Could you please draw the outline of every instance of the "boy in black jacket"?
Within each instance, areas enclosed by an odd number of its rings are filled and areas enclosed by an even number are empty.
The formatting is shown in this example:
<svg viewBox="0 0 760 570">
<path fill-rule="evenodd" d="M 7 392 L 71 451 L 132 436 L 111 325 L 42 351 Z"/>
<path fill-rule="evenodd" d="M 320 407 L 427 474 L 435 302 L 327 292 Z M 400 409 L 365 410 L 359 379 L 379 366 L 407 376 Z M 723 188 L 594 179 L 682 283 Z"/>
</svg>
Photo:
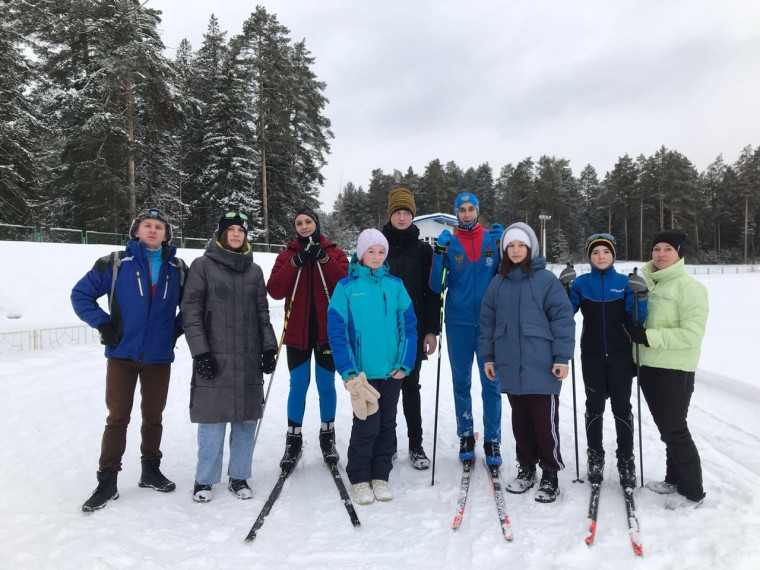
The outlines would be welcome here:
<svg viewBox="0 0 760 570">
<path fill-rule="evenodd" d="M 400 187 L 394 189 L 389 193 L 387 210 L 389 221 L 381 230 L 389 242 L 389 247 L 387 259 L 391 269 L 390 273 L 402 280 L 407 291 L 412 300 L 417 319 L 418 335 L 417 358 L 413 371 L 403 380 L 402 387 L 403 409 L 407 425 L 409 444 L 409 456 L 415 469 L 429 469 L 430 462 L 422 446 L 422 429 L 419 375 L 422 361 L 435 352 L 440 325 L 440 297 L 430 290 L 428 282 L 433 253 L 431 246 L 419 240 L 419 229 L 412 223 L 416 210 L 413 194 L 406 188 Z"/>
</svg>

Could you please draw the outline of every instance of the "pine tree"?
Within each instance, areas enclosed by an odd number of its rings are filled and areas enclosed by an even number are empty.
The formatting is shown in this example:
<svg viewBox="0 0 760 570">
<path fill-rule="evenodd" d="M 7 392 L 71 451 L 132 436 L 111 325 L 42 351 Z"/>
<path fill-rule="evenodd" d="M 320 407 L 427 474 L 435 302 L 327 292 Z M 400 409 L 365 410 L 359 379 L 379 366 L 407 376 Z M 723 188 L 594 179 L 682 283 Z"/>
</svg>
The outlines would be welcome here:
<svg viewBox="0 0 760 570">
<path fill-rule="evenodd" d="M 329 150 L 330 121 L 322 114 L 328 100 L 322 95 L 325 85 L 317 80 L 311 68 L 314 62 L 303 41 L 291 47 L 288 29 L 280 24 L 275 16 L 268 14 L 260 5 L 243 26 L 243 33 L 236 39 L 240 45 L 238 63 L 241 69 L 245 69 L 249 83 L 250 108 L 255 120 L 251 144 L 258 156 L 264 241 L 284 241 L 292 232 L 292 216 L 298 208 L 308 206 L 316 208 L 318 204 L 318 190 L 323 181 L 320 169 Z"/>
<path fill-rule="evenodd" d="M 174 119 L 169 87 L 173 70 L 162 54 L 164 48 L 156 29 L 160 21 L 158 12 L 135 0 L 108 0 L 101 2 L 81 0 L 41 0 L 36 7 L 42 15 L 32 35 L 35 50 L 49 82 L 41 84 L 38 94 L 49 117 L 55 117 L 58 139 L 51 146 L 56 146 L 58 167 L 48 192 L 50 209 L 55 215 L 53 222 L 88 229 L 125 231 L 140 201 L 147 195 L 146 188 L 138 185 L 136 175 L 141 161 L 149 152 L 146 124 L 158 129 L 169 127 Z"/>
<path fill-rule="evenodd" d="M 41 138 L 46 131 L 44 124 L 25 93 L 35 77 L 31 64 L 22 52 L 23 38 L 18 30 L 23 27 L 18 6 L 1 2 L 4 16 L 0 26 L 0 222 L 24 225 L 34 225 L 37 214 L 32 206 L 36 204 L 40 190 L 40 185 L 47 172 L 42 159 L 42 147 Z"/>
</svg>

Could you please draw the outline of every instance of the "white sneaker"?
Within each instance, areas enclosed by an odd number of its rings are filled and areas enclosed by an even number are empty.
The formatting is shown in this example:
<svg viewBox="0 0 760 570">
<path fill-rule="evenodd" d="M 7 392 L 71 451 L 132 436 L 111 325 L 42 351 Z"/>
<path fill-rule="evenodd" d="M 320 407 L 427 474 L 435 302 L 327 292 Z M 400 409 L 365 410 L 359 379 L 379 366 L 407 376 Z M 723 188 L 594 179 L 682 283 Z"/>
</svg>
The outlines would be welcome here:
<svg viewBox="0 0 760 570">
<path fill-rule="evenodd" d="M 369 482 L 362 482 L 353 484 L 352 489 L 354 497 L 354 502 L 361 505 L 367 505 L 374 502 L 375 496 Z"/>
<path fill-rule="evenodd" d="M 646 488 L 659 494 L 670 495 L 677 492 L 677 485 L 668 482 L 662 481 L 648 481 L 645 485 Z"/>
<path fill-rule="evenodd" d="M 383 480 L 376 479 L 372 481 L 372 490 L 374 494 L 374 498 L 379 501 L 388 501 L 392 500 L 393 496 L 387 481 Z"/>
<path fill-rule="evenodd" d="M 669 510 L 684 510 L 695 509 L 702 505 L 704 500 L 704 497 L 695 502 L 678 493 L 674 493 L 667 497 L 665 504 L 665 508 Z"/>
</svg>

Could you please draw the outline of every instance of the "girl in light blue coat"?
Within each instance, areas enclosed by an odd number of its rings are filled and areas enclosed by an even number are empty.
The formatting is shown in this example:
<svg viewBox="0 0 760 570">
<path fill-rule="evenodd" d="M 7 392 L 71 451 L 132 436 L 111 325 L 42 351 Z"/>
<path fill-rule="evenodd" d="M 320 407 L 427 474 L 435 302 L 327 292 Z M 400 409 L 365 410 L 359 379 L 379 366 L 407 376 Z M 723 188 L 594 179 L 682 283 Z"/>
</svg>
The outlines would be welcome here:
<svg viewBox="0 0 760 570">
<path fill-rule="evenodd" d="M 538 255 L 538 241 L 532 229 L 527 224 L 517 223 L 507 227 L 501 241 L 504 254 L 499 272 L 487 289 L 481 305 L 479 350 L 488 379 L 498 379 L 502 392 L 506 392 L 512 409 L 512 425 L 515 438 L 518 464 L 518 477 L 507 485 L 507 491 L 521 494 L 535 485 L 537 462 L 543 471 L 539 490 L 535 498 L 539 502 L 553 502 L 559 493 L 557 472 L 564 467 L 560 451 L 558 410 L 561 382 L 568 374 L 568 362 L 573 356 L 575 332 L 573 309 L 565 290 L 556 276 L 546 268 L 546 260 Z"/>
<path fill-rule="evenodd" d="M 361 233 L 349 266 L 349 276 L 338 282 L 328 308 L 328 334 L 336 368 L 351 396 L 354 414 L 346 472 L 353 486 L 354 502 L 367 505 L 375 500 L 387 501 L 393 498 L 388 485 L 395 447 L 396 411 L 402 380 L 416 366 L 417 322 L 413 305 L 401 279 L 390 275 L 386 258 L 389 245 L 384 235 L 374 228 Z"/>
</svg>

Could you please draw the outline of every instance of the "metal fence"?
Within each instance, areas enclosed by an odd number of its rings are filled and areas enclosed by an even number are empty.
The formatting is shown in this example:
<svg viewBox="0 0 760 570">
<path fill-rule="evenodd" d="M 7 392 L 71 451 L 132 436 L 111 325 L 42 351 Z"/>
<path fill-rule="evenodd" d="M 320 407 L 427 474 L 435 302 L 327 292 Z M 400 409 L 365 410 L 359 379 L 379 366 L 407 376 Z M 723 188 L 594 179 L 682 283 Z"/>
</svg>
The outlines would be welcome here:
<svg viewBox="0 0 760 570">
<path fill-rule="evenodd" d="M 0 333 L 0 355 L 37 350 L 42 350 L 58 348 L 65 346 L 92 343 L 99 343 L 100 337 L 97 330 L 85 324 L 81 325 Z M 270 316 L 276 323 L 284 318 L 284 304 L 270 304 Z"/>
<path fill-rule="evenodd" d="M 25 241 L 59 243 L 90 244 L 97 244 L 121 246 L 125 245 L 130 239 L 129 235 L 112 232 L 86 231 L 68 228 L 50 228 L 9 224 L 0 224 L 0 241 Z M 176 236 L 172 243 L 181 248 L 204 249 L 210 238 L 201 238 Z M 271 244 L 252 242 L 251 246 L 255 252 L 276 253 L 287 248 L 286 244 Z"/>
<path fill-rule="evenodd" d="M 93 342 L 99 342 L 99 335 L 97 330 L 85 325 L 52 328 L 0 333 L 0 354 L 5 354 L 25 351 L 50 349 L 75 344 L 83 344 Z"/>
</svg>

